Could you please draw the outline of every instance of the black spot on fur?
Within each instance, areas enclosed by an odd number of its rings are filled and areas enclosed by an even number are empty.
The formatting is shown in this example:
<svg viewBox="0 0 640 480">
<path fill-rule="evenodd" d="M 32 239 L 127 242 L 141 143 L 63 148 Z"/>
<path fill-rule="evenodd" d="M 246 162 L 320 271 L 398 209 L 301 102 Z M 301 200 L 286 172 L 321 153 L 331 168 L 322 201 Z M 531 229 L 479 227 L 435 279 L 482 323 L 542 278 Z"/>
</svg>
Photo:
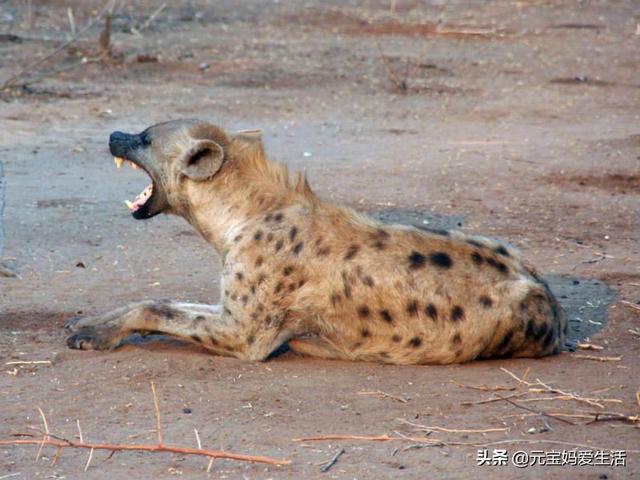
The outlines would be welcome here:
<svg viewBox="0 0 640 480">
<path fill-rule="evenodd" d="M 507 347 L 508 348 L 511 342 L 514 335 L 514 331 L 513 330 L 509 330 L 505 335 L 496 349 L 496 354 L 499 354 L 497 355 L 508 353 Z"/>
<path fill-rule="evenodd" d="M 266 215 L 264 219 L 267 222 L 271 221 L 273 216 L 272 215 L 271 213 L 270 213 Z"/>
<path fill-rule="evenodd" d="M 345 283 L 344 286 L 343 291 L 344 295 L 347 299 L 351 299 L 351 286 Z"/>
<path fill-rule="evenodd" d="M 266 237 L 267 241 L 267 242 L 271 242 L 273 239 L 273 233 L 269 232 Z"/>
<path fill-rule="evenodd" d="M 283 282 L 281 281 L 279 281 L 276 286 L 274 290 L 274 293 L 279 293 L 282 289 L 284 286 Z"/>
<path fill-rule="evenodd" d="M 255 336 L 252 334 L 250 334 L 247 338 L 247 343 L 248 345 L 252 345 L 253 344 L 255 340 Z"/>
<path fill-rule="evenodd" d="M 362 328 L 360 331 L 360 333 L 363 338 L 367 338 L 371 335 L 369 330 L 366 328 Z"/>
<path fill-rule="evenodd" d="M 242 303 L 245 307 L 248 301 L 248 295 L 243 295 L 241 298 Z"/>
<path fill-rule="evenodd" d="M 359 309 L 357 310 L 358 314 L 361 318 L 365 318 L 369 317 L 370 313 L 370 310 L 368 306 L 364 305 L 361 306 L 357 308 Z"/>
<path fill-rule="evenodd" d="M 408 257 L 409 261 L 409 267 L 412 269 L 418 269 L 424 267 L 424 266 L 426 262 L 426 257 L 418 252 L 417 251 L 413 251 Z"/>
<path fill-rule="evenodd" d="M 418 302 L 415 300 L 411 300 L 407 305 L 406 310 L 409 315 L 413 317 L 418 315 Z"/>
<path fill-rule="evenodd" d="M 392 342 L 397 343 L 401 342 L 402 338 L 400 335 L 394 334 L 391 338 Z"/>
<path fill-rule="evenodd" d="M 550 330 L 548 323 L 542 323 L 536 327 L 536 323 L 534 318 L 530 318 L 527 323 L 527 326 L 525 332 L 526 338 L 537 342 L 538 341 L 547 335 Z"/>
<path fill-rule="evenodd" d="M 283 275 L 286 276 L 290 275 L 294 271 L 294 267 L 292 266 L 286 266 L 283 270 Z"/>
<path fill-rule="evenodd" d="M 279 222 L 283 220 L 283 214 L 281 213 L 276 213 L 273 218 L 274 221 Z"/>
<path fill-rule="evenodd" d="M 304 285 L 306 284 L 306 280 L 302 279 L 300 280 L 299 281 L 297 287 L 300 288 Z"/>
<path fill-rule="evenodd" d="M 258 274 L 257 281 L 258 285 L 261 285 L 267 278 L 268 277 L 264 274 L 260 274 L 259 276 Z"/>
<path fill-rule="evenodd" d="M 255 267 L 259 267 L 262 266 L 263 262 L 264 262 L 264 258 L 262 256 L 258 256 L 255 262 Z"/>
<path fill-rule="evenodd" d="M 355 244 L 351 244 L 353 245 L 350 245 L 344 257 L 344 260 L 350 260 L 354 258 L 358 253 L 360 249 L 360 246 Z"/>
<path fill-rule="evenodd" d="M 484 259 L 482 255 L 477 252 L 473 252 L 472 254 L 471 252 L 471 258 L 473 262 L 477 265 L 481 265 L 484 261 Z"/>
<path fill-rule="evenodd" d="M 320 256 L 327 256 L 330 252 L 331 251 L 330 247 L 325 247 L 318 249 L 317 254 Z"/>
<path fill-rule="evenodd" d="M 224 309 L 224 313 L 227 315 L 232 316 L 232 312 L 226 307 Z"/>
<path fill-rule="evenodd" d="M 480 247 L 481 248 L 485 246 L 480 242 L 476 240 L 472 239 L 468 239 L 467 242 L 467 243 L 476 247 Z"/>
<path fill-rule="evenodd" d="M 385 243 L 383 241 L 379 240 L 375 240 L 373 243 L 374 248 L 380 251 L 384 250 L 386 247 Z"/>
<path fill-rule="evenodd" d="M 242 280 L 244 279 L 244 276 L 242 272 L 236 272 L 235 276 L 236 276 L 237 279 L 241 281 Z"/>
<path fill-rule="evenodd" d="M 210 334 L 209 339 L 210 343 L 215 346 L 217 346 L 219 343 L 215 337 L 211 335 Z"/>
<path fill-rule="evenodd" d="M 380 239 L 386 239 L 390 236 L 388 232 L 383 229 L 379 228 L 381 229 L 377 229 L 374 236 Z"/>
<path fill-rule="evenodd" d="M 293 242 L 297 235 L 298 231 L 298 230 L 296 226 L 292 226 L 289 232 L 289 240 Z"/>
<path fill-rule="evenodd" d="M 198 343 L 202 343 L 202 341 L 201 337 L 195 334 L 191 334 L 190 337 L 193 340 Z"/>
<path fill-rule="evenodd" d="M 232 301 L 236 301 L 237 299 L 237 295 L 236 293 L 232 293 L 230 297 Z"/>
<path fill-rule="evenodd" d="M 447 269 L 451 267 L 453 263 L 452 259 L 447 253 L 441 252 L 435 252 L 430 255 L 430 262 L 439 267 Z"/>
<path fill-rule="evenodd" d="M 254 240 L 258 241 L 261 240 L 262 236 L 263 236 L 263 232 L 260 230 L 258 230 L 254 235 Z"/>
<path fill-rule="evenodd" d="M 462 341 L 462 339 L 460 333 L 457 333 L 452 337 L 451 342 L 454 347 L 461 345 Z"/>
<path fill-rule="evenodd" d="M 234 238 L 234 242 L 238 242 L 242 239 L 242 235 L 236 235 Z"/>
<path fill-rule="evenodd" d="M 422 344 L 422 340 L 420 337 L 416 336 L 409 340 L 408 345 L 413 347 L 416 348 L 420 347 Z"/>
<path fill-rule="evenodd" d="M 391 324 L 392 322 L 393 324 L 393 317 L 389 311 L 390 310 L 384 309 L 382 310 L 380 310 L 379 313 L 382 319 L 386 322 Z"/>
<path fill-rule="evenodd" d="M 496 269 L 503 274 L 508 272 L 508 268 L 507 267 L 504 263 L 497 260 L 493 258 L 487 258 L 486 260 L 488 264 Z"/>
<path fill-rule="evenodd" d="M 267 326 L 269 326 L 271 325 L 273 321 L 273 317 L 269 314 L 267 314 L 264 321 Z"/>
<path fill-rule="evenodd" d="M 299 255 L 299 254 L 303 248 L 304 245 L 303 242 L 298 242 L 294 247 L 292 250 L 292 251 L 296 256 Z"/>
<path fill-rule="evenodd" d="M 296 289 L 296 285 L 295 284 L 291 284 L 288 286 L 288 290 L 291 292 L 292 292 Z"/>
<path fill-rule="evenodd" d="M 160 316 L 158 317 L 163 317 L 170 320 L 175 318 L 179 316 L 179 312 L 168 305 L 163 303 L 157 303 L 146 308 L 146 311 L 153 315 Z"/>
<path fill-rule="evenodd" d="M 431 319 L 436 320 L 438 315 L 437 309 L 435 305 L 432 303 L 430 303 L 426 306 L 425 311 L 426 315 L 430 317 Z"/>
<path fill-rule="evenodd" d="M 506 248 L 502 245 L 498 245 L 494 250 L 496 253 L 507 257 L 510 257 L 510 255 Z"/>
<path fill-rule="evenodd" d="M 275 245 L 275 250 L 276 252 L 282 249 L 284 243 L 281 239 L 277 241 Z"/>
<path fill-rule="evenodd" d="M 195 318 L 195 322 L 200 323 L 205 321 L 206 319 L 206 317 L 202 315 L 197 315 Z"/>
<path fill-rule="evenodd" d="M 489 308 L 493 305 L 493 300 L 489 297 L 485 295 L 483 295 L 479 297 L 479 302 L 483 307 L 488 309 Z"/>
<path fill-rule="evenodd" d="M 333 306 L 336 306 L 341 300 L 341 298 L 340 294 L 336 293 L 334 293 L 330 296 L 330 300 Z"/>
<path fill-rule="evenodd" d="M 372 277 L 371 276 L 367 276 L 362 279 L 363 284 L 369 287 L 373 287 L 374 285 L 374 281 Z"/>
<path fill-rule="evenodd" d="M 465 315 L 463 308 L 457 305 L 456 305 L 452 308 L 451 313 L 451 319 L 452 321 L 457 322 L 463 320 Z"/>
</svg>

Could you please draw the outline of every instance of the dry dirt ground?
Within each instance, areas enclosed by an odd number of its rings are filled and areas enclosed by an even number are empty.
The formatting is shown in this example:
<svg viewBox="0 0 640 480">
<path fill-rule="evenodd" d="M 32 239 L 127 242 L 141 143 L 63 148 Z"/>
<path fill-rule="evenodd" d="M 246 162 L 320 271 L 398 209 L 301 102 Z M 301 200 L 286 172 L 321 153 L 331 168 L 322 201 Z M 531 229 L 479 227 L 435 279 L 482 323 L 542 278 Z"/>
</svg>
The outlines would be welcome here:
<svg viewBox="0 0 640 480">
<path fill-rule="evenodd" d="M 206 447 L 291 460 L 282 467 L 218 460 L 208 475 L 206 458 L 147 453 L 96 453 L 84 474 L 87 452 L 65 449 L 52 467 L 55 448 L 46 448 L 36 462 L 36 447 L 0 447 L 0 478 L 359 478 L 637 478 L 640 473 L 640 429 L 622 421 L 588 423 L 594 411 L 638 415 L 639 326 L 640 276 L 640 78 L 640 5 L 633 1 L 529 1 L 457 2 L 427 1 L 306 2 L 218 1 L 167 2 L 121 1 L 112 18 L 112 55 L 71 69 L 82 57 L 95 58 L 102 20 L 68 48 L 18 80 L 32 79 L 54 67 L 70 69 L 27 86 L 0 92 L 0 159 L 4 165 L 6 188 L 4 265 L 18 270 L 20 278 L 0 278 L 0 439 L 41 426 L 37 406 L 45 412 L 52 432 L 76 440 L 76 418 L 81 422 L 85 440 L 127 443 L 154 442 L 156 433 L 150 380 L 157 385 L 166 442 L 195 447 L 195 428 Z M 70 315 L 98 313 L 143 298 L 167 298 L 216 303 L 219 292 L 217 255 L 180 219 L 161 216 L 145 223 L 132 220 L 121 201 L 135 195 L 147 182 L 139 171 L 116 171 L 105 146 L 112 129 L 139 130 L 154 122 L 185 116 L 211 120 L 232 129 L 263 128 L 269 155 L 307 172 L 318 195 L 368 211 L 412 211 L 463 219 L 465 230 L 506 239 L 560 285 L 587 285 L 571 323 L 603 327 L 587 341 L 605 348 L 536 360 L 503 360 L 442 367 L 418 366 L 401 367 L 314 360 L 287 353 L 259 365 L 212 356 L 191 347 L 162 342 L 126 346 L 111 353 L 69 351 L 61 325 Z M 68 7 L 72 8 L 78 31 L 103 7 L 94 1 L 35 1 L 30 19 L 23 1 L 0 2 L 0 82 L 62 44 L 69 32 Z M 509 451 L 627 450 L 626 466 L 477 466 L 478 444 Z M 448 429 L 504 429 L 487 433 L 431 431 L 425 448 L 415 441 L 292 441 L 311 435 L 427 435 L 399 420 Z M 531 392 L 501 369 L 599 402 L 553 399 L 561 394 Z M 521 407 L 579 416 L 546 419 L 505 401 L 475 403 L 506 394 Z M 346 451 L 327 473 L 319 470 L 342 447 Z M 605 363 L 581 358 L 577 354 L 620 358 Z M 52 364 L 10 365 L 9 361 L 50 360 Z M 392 396 L 362 394 L 380 391 Z"/>
</svg>

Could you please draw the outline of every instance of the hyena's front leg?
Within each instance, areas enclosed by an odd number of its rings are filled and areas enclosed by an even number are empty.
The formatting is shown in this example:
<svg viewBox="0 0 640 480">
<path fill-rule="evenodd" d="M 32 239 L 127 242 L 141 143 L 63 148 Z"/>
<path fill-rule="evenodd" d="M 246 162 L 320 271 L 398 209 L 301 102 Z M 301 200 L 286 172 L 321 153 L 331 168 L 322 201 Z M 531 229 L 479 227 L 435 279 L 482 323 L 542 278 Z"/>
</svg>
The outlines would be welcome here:
<svg viewBox="0 0 640 480">
<path fill-rule="evenodd" d="M 135 333 L 156 332 L 200 344 L 206 348 L 218 354 L 253 360 L 264 360 L 283 340 L 279 340 L 279 332 L 260 329 L 256 324 L 238 322 L 218 306 L 176 302 L 165 302 L 145 301 L 115 310 L 102 316 L 70 319 L 64 326 L 73 333 L 67 340 L 69 348 L 102 350 L 115 348 L 127 337 Z"/>
</svg>

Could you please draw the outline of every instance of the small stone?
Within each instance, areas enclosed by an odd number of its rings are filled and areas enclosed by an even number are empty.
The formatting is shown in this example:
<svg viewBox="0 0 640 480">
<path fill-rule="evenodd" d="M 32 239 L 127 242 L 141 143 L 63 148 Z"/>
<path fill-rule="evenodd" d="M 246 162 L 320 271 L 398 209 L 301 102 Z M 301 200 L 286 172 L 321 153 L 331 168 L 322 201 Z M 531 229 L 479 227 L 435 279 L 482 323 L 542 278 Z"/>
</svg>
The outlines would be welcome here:
<svg viewBox="0 0 640 480">
<path fill-rule="evenodd" d="M 527 431 L 529 434 L 533 434 L 537 433 L 537 432 L 536 428 L 532 427 L 527 430 Z"/>
<path fill-rule="evenodd" d="M 183 409 L 183 413 L 187 414 L 191 414 L 192 412 L 192 410 L 190 408 L 186 407 L 184 408 Z"/>
</svg>

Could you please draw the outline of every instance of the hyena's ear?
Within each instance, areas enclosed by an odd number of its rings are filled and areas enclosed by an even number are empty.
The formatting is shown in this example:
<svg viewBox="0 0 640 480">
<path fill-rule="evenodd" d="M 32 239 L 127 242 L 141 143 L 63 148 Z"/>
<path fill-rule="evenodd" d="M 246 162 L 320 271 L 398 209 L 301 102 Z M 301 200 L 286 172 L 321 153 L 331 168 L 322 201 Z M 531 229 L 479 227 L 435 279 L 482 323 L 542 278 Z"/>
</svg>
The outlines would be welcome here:
<svg viewBox="0 0 640 480">
<path fill-rule="evenodd" d="M 187 177 L 193 180 L 200 181 L 206 180 L 215 175 L 222 165 L 224 158 L 224 151 L 219 144 L 211 140 L 196 140 L 185 153 L 182 158 L 182 173 Z"/>
</svg>

